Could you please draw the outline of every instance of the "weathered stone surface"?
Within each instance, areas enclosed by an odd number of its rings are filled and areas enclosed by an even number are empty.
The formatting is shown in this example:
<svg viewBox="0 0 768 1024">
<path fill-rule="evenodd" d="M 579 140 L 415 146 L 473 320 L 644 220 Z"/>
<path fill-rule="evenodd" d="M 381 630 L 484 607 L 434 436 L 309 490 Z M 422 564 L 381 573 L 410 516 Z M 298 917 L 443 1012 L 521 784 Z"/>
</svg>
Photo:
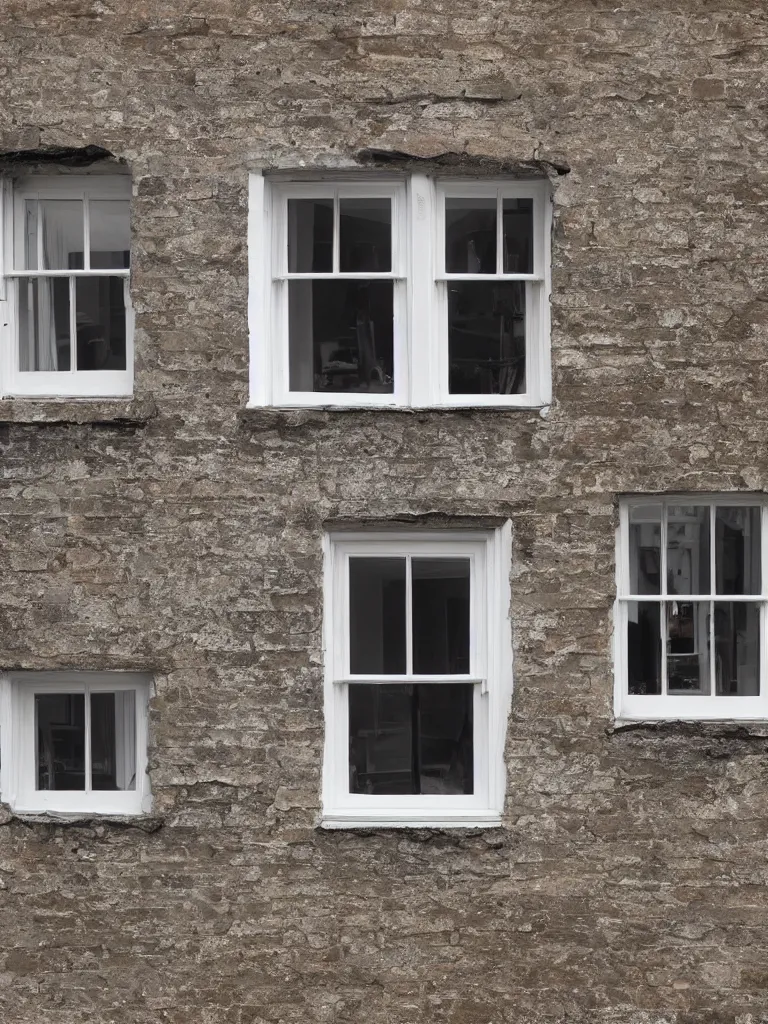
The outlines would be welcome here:
<svg viewBox="0 0 768 1024">
<path fill-rule="evenodd" d="M 5 822 L 0 831 L 0 1002 L 3 1024 L 263 1024 L 269 1022 L 672 1024 L 757 1024 L 768 1019 L 768 814 L 765 740 L 746 731 L 611 730 L 615 499 L 620 492 L 764 490 L 768 482 L 768 262 L 765 7 L 754 0 L 648 0 L 631 8 L 582 0 L 285 2 L 166 0 L 5 0 L 0 27 L 0 143 L 4 151 L 98 145 L 132 166 L 138 400 L 84 411 L 0 405 L 0 667 L 131 668 L 155 673 L 150 752 L 156 816 L 163 824 Z M 248 167 L 352 166 L 365 150 L 434 157 L 445 153 L 556 169 L 553 310 L 554 404 L 545 418 L 535 413 L 241 412 L 247 398 L 246 217 Z M 514 525 L 513 602 L 516 685 L 508 731 L 506 827 L 489 833 L 325 832 L 316 829 L 323 736 L 321 689 L 321 530 L 325 522 L 426 516 L 510 517 Z"/>
</svg>

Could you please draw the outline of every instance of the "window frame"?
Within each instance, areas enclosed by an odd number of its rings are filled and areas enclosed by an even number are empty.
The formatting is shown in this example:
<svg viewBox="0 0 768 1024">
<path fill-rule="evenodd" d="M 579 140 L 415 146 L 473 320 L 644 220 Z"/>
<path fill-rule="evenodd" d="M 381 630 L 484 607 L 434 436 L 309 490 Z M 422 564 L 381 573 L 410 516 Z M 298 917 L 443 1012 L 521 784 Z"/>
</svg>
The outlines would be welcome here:
<svg viewBox="0 0 768 1024">
<path fill-rule="evenodd" d="M 124 398 L 133 395 L 134 375 L 134 313 L 130 293 L 130 268 L 115 268 L 71 270 L 23 270 L 23 224 L 24 202 L 31 199 L 78 200 L 84 202 L 84 260 L 90 256 L 89 221 L 89 205 L 91 201 L 124 199 L 131 201 L 131 177 L 123 174 L 62 174 L 58 175 L 29 175 L 15 179 L 3 178 L 0 199 L 0 301 L 8 305 L 0 327 L 0 396 L 31 398 Z M 50 279 L 55 277 L 71 279 L 112 277 L 122 279 L 126 326 L 126 370 L 22 371 L 19 367 L 19 280 L 24 279 Z M 77 346 L 74 336 L 70 344 Z"/>
<path fill-rule="evenodd" d="M 669 495 L 636 495 L 619 499 L 619 524 L 616 534 L 617 589 L 614 610 L 614 715 L 617 720 L 636 721 L 760 721 L 768 719 L 768 641 L 766 636 L 768 624 L 768 501 L 761 495 L 710 493 L 690 493 Z M 676 600 L 676 595 L 632 595 L 629 588 L 630 574 L 630 511 L 634 506 L 661 505 L 663 509 L 660 536 L 660 580 L 664 581 L 667 558 L 667 506 L 708 506 L 710 510 L 710 594 L 684 595 L 684 602 L 753 603 L 759 608 L 759 636 L 758 695 L 666 694 L 666 676 L 664 649 L 664 628 L 661 633 L 662 657 L 662 694 L 629 694 L 628 628 L 630 603 L 637 602 L 658 604 L 662 607 Z M 760 541 L 761 593 L 748 595 L 717 594 L 714 570 L 716 540 L 712 525 L 717 507 L 760 507 Z M 715 655 L 708 640 L 710 666 Z M 710 669 L 711 687 L 715 687 L 715 678 Z M 660 590 L 667 589 L 662 582 Z"/>
<path fill-rule="evenodd" d="M 147 768 L 148 716 L 151 677 L 142 673 L 116 672 L 22 671 L 8 673 L 0 677 L 0 794 L 14 812 L 29 814 L 91 814 L 133 816 L 151 811 L 151 792 Z M 84 694 L 88 705 L 91 692 L 135 692 L 136 785 L 134 790 L 36 790 L 35 739 L 35 694 Z"/>
<path fill-rule="evenodd" d="M 376 827 L 492 827 L 500 825 L 506 785 L 504 754 L 507 720 L 512 689 L 512 651 L 509 619 L 511 548 L 511 524 L 493 530 L 330 532 L 324 536 L 324 687 L 325 735 L 321 824 L 327 828 Z M 355 675 L 349 671 L 349 559 L 353 556 L 470 558 L 470 669 L 468 674 L 444 676 L 410 674 L 398 675 Z M 349 789 L 349 730 L 348 685 L 355 682 L 384 685 L 400 683 L 473 683 L 473 719 L 474 793 L 470 795 L 386 795 L 350 794 Z M 406 609 L 410 609 L 410 595 L 407 587 Z"/>
<path fill-rule="evenodd" d="M 423 174 L 323 173 L 311 177 L 251 172 L 249 182 L 248 246 L 249 270 L 250 406 L 352 408 L 540 408 L 552 402 L 550 332 L 552 193 L 548 179 L 477 179 Z M 339 277 L 395 279 L 394 340 L 395 384 L 393 394 L 294 392 L 288 390 L 288 343 L 286 303 L 275 300 L 276 284 L 292 278 Z M 534 294 L 526 335 L 526 393 L 511 395 L 452 395 L 448 389 L 447 281 L 459 279 L 525 281 L 528 295 Z M 325 197 L 335 189 L 346 196 L 393 196 L 393 265 L 392 274 L 285 274 L 287 246 L 287 198 Z M 473 275 L 444 273 L 446 196 L 491 196 L 533 199 L 534 274 Z M 398 290 L 405 294 L 398 303 Z"/>
</svg>

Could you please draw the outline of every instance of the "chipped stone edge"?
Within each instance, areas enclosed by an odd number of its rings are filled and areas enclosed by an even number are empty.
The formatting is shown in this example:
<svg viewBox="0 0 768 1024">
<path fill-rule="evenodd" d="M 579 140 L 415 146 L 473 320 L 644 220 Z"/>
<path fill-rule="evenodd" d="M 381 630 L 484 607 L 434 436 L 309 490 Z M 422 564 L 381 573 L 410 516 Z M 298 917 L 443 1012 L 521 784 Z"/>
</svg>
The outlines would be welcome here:
<svg viewBox="0 0 768 1024">
<path fill-rule="evenodd" d="M 157 407 L 152 399 L 122 399 L 70 400 L 6 398 L 0 400 L 0 425 L 16 424 L 25 425 L 109 425 L 117 427 L 141 427 L 158 415 Z"/>
<path fill-rule="evenodd" d="M 635 720 L 617 719 L 604 729 L 608 737 L 624 735 L 634 732 L 641 732 L 655 734 L 661 736 L 686 736 L 707 738 L 718 738 L 749 741 L 754 740 L 768 739 L 768 720 L 737 721 L 731 720 L 709 721 L 669 720 Z"/>
</svg>

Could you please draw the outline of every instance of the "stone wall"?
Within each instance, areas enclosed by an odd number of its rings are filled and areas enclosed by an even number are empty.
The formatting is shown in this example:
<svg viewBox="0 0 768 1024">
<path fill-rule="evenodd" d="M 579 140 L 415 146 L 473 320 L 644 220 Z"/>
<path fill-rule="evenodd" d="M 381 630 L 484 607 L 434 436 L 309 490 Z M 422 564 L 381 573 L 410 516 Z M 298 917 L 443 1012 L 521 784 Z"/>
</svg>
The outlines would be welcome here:
<svg viewBox="0 0 768 1024">
<path fill-rule="evenodd" d="M 5 154 L 57 146 L 102 146 L 130 165 L 134 178 L 132 292 L 137 314 L 137 401 L 102 405 L 0 402 L 0 668 L 134 668 L 155 674 L 150 757 L 155 813 L 139 826 L 99 821 L 60 825 L 6 816 L 0 832 L 0 1002 L 3 1024 L 263 1024 L 267 1022 L 678 1024 L 768 1021 L 767 742 L 755 729 L 679 726 L 613 731 L 611 642 L 617 495 L 625 492 L 765 490 L 768 480 L 766 360 L 768 207 L 766 13 L 758 0 L 647 0 L 629 7 L 578 0 L 425 0 L 295 1 L 5 0 L 0 35 L 0 147 Z M 364 149 L 546 163 L 556 180 L 552 307 L 554 402 L 546 417 L 534 412 L 289 412 L 247 410 L 247 169 L 260 166 L 353 166 Z M 324 522 L 416 517 L 511 517 L 515 688 L 507 740 L 508 793 L 503 830 L 325 832 L 317 828 L 323 736 L 321 664 L 321 535 Z"/>
</svg>

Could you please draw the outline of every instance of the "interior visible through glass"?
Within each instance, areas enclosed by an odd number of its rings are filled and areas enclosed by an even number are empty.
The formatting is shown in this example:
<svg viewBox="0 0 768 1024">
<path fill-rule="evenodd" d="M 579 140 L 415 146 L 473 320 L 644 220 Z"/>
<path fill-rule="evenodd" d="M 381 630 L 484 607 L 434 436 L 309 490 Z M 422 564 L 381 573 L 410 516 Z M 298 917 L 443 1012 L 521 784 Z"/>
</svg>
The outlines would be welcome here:
<svg viewBox="0 0 768 1024">
<path fill-rule="evenodd" d="M 54 270 L 82 269 L 84 265 L 84 209 L 82 200 L 61 200 L 46 199 L 38 201 L 39 216 L 42 222 L 42 270 Z"/>
<path fill-rule="evenodd" d="M 533 274 L 533 200 L 529 198 L 503 198 L 502 203 L 503 229 L 503 272 L 512 274 L 517 273 Z"/>
<path fill-rule="evenodd" d="M 92 693 L 90 698 L 91 708 L 91 773 L 93 790 L 136 790 L 136 729 L 135 692 L 131 690 L 114 692 Z"/>
<path fill-rule="evenodd" d="M 90 246 L 90 261 L 91 269 L 127 269 L 130 265 L 130 205 L 128 200 L 91 200 L 89 204 Z"/>
<path fill-rule="evenodd" d="M 392 393 L 394 389 L 394 359 L 393 282 L 389 280 L 289 280 L 289 366 L 291 391 L 337 393 Z"/>
<path fill-rule="evenodd" d="M 85 764 L 85 694 L 35 694 L 36 768 L 36 790 L 84 791 L 86 787 Z"/>
<path fill-rule="evenodd" d="M 473 772 L 473 685 L 468 684 L 349 684 L 349 792 L 379 795 L 416 794 L 472 794 L 474 789 Z"/>
<path fill-rule="evenodd" d="M 716 593 L 721 594 L 759 594 L 761 590 L 761 507 L 729 507 L 717 506 L 715 510 L 716 547 L 715 554 L 716 576 Z"/>
<path fill-rule="evenodd" d="M 449 675 L 470 673 L 470 559 L 433 559 L 413 558 L 412 567 L 413 672 L 417 674 Z"/>
<path fill-rule="evenodd" d="M 351 674 L 378 675 L 404 674 L 406 670 L 406 603 L 405 599 L 406 559 L 401 558 L 350 557 L 349 564 L 350 666 Z"/>
<path fill-rule="evenodd" d="M 659 503 L 631 507 L 629 514 L 630 553 L 629 576 L 629 593 L 635 595 L 657 595 L 661 593 L 661 529 L 662 507 Z"/>
<path fill-rule="evenodd" d="M 448 281 L 448 303 L 449 391 L 453 394 L 481 394 L 504 395 L 521 394 L 526 391 L 526 282 L 472 281 Z"/>
<path fill-rule="evenodd" d="M 667 510 L 667 593 L 673 595 L 710 594 L 710 506 L 670 506 Z"/>
<path fill-rule="evenodd" d="M 387 198 L 339 198 L 340 272 L 389 272 L 392 268 L 391 200 Z"/>
<path fill-rule="evenodd" d="M 77 370 L 126 370 L 126 322 L 124 298 L 124 279 L 113 277 L 81 277 L 76 279 Z"/>
<path fill-rule="evenodd" d="M 628 602 L 627 634 L 628 666 L 628 693 L 635 695 L 657 695 L 662 693 L 662 679 L 661 660 L 662 659 L 660 603 Z"/>
<path fill-rule="evenodd" d="M 288 270 L 292 273 L 331 273 L 333 269 L 333 222 L 334 218 L 333 197 L 313 199 L 289 199 L 287 203 L 288 213 Z"/>
<path fill-rule="evenodd" d="M 18 278 L 19 354 L 19 366 L 21 371 L 69 371 L 71 358 L 69 278 Z"/>
<path fill-rule="evenodd" d="M 710 602 L 695 602 L 673 601 L 665 604 L 667 636 L 667 693 L 680 696 L 710 693 L 709 620 Z"/>
<path fill-rule="evenodd" d="M 496 274 L 497 234 L 496 222 L 497 212 L 497 201 L 495 197 L 472 198 L 445 197 L 445 268 L 447 273 Z"/>
</svg>

